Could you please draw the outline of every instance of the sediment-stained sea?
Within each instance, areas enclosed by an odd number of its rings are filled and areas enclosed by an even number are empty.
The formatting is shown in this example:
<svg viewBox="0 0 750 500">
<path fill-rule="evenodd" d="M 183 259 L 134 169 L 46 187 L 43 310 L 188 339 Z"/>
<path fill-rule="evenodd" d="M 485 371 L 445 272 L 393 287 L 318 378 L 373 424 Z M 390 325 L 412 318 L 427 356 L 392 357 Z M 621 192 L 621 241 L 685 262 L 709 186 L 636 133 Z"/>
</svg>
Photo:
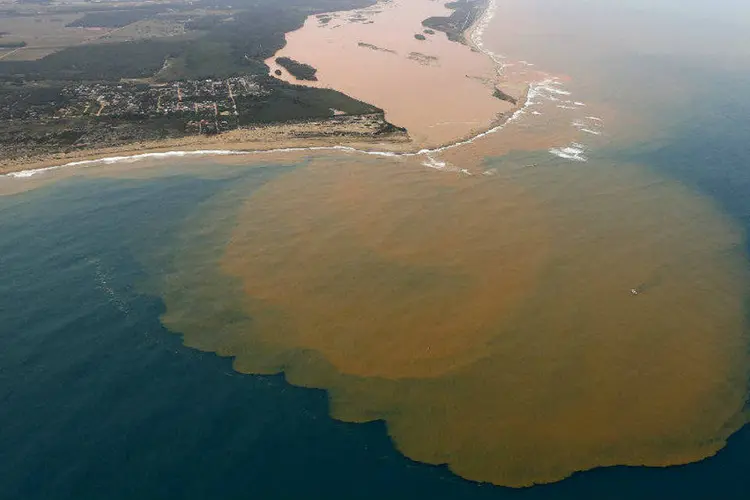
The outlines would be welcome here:
<svg viewBox="0 0 750 500">
<path fill-rule="evenodd" d="M 743 5 L 727 0 L 723 10 L 667 2 L 654 11 L 640 4 L 508 0 L 496 3 L 480 43 L 503 65 L 503 78 L 532 82 L 528 106 L 501 130 L 453 148 L 404 156 L 366 155 L 350 151 L 314 151 L 71 167 L 24 178 L 2 178 L 0 206 L 4 320 L 12 332 L 2 335 L 6 413 L 0 443 L 13 450 L 3 477 L 8 490 L 28 498 L 71 497 L 161 498 L 155 491 L 187 498 L 323 496 L 337 498 L 410 498 L 599 497 L 747 498 L 750 445 L 746 424 L 750 358 L 747 318 L 748 150 L 746 44 L 738 43 Z M 630 37 L 629 19 L 644 19 L 642 37 Z M 713 43 L 697 51 L 692 35 Z"/>
</svg>

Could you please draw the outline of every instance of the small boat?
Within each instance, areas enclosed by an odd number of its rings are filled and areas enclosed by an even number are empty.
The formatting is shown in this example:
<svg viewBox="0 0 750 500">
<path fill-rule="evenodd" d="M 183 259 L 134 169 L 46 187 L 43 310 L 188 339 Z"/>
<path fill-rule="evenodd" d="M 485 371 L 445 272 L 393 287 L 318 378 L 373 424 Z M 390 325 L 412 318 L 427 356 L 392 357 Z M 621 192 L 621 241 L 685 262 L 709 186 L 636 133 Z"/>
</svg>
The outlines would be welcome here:
<svg viewBox="0 0 750 500">
<path fill-rule="evenodd" d="M 636 289 L 634 288 L 630 290 L 631 294 L 634 295 L 638 295 L 639 293 L 640 292 Z"/>
</svg>

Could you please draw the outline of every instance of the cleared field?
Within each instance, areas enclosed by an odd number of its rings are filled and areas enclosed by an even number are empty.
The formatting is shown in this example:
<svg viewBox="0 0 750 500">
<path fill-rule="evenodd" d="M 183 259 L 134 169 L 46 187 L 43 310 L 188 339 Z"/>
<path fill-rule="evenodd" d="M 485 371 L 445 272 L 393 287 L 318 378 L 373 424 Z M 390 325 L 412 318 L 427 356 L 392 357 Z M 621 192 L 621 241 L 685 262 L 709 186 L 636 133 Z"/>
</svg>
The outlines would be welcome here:
<svg viewBox="0 0 750 500">
<path fill-rule="evenodd" d="M 130 24 L 121 28 L 109 31 L 91 42 L 96 43 L 123 42 L 155 38 L 160 38 L 185 35 L 186 30 L 183 22 L 173 19 L 165 18 L 161 18 L 147 19 Z"/>
<path fill-rule="evenodd" d="M 24 61 L 40 59 L 60 49 L 46 48 L 30 48 L 26 47 L 21 49 L 17 49 L 0 55 L 0 60 L 7 61 Z"/>
<path fill-rule="evenodd" d="M 77 27 L 68 27 L 69 24 L 83 17 L 84 13 L 70 14 L 56 14 L 6 18 L 0 18 L 0 33 L 4 33 L 2 43 L 26 42 L 26 46 L 20 50 L 0 48 L 0 60 L 13 61 L 36 60 L 68 47 L 85 44 L 123 42 L 186 35 L 183 17 L 163 16 L 139 21 L 117 28 Z"/>
<path fill-rule="evenodd" d="M 12 54 L 6 56 L 5 60 L 31 60 L 40 58 L 64 48 L 85 42 L 92 37 L 92 33 L 87 31 L 65 28 L 67 24 L 79 18 L 82 14 L 52 14 L 36 16 L 0 18 L 0 32 L 7 33 L 3 37 L 3 42 L 26 42 L 26 47 Z"/>
</svg>

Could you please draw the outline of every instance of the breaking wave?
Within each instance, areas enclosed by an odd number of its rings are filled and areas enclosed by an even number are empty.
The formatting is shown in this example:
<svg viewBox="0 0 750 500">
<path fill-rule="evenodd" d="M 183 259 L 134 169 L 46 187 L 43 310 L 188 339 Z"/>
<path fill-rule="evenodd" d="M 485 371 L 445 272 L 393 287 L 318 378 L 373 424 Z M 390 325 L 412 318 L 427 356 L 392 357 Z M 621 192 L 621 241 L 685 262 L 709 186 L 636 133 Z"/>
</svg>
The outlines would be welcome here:
<svg viewBox="0 0 750 500">
<path fill-rule="evenodd" d="M 28 178 L 36 175 L 69 167 L 86 167 L 124 163 L 132 163 L 144 160 L 167 159 L 186 157 L 254 155 L 294 152 L 338 151 L 359 154 L 387 157 L 406 157 L 425 156 L 424 165 L 434 169 L 443 163 L 434 159 L 431 155 L 467 145 L 503 129 L 526 113 L 529 108 L 538 104 L 540 100 L 553 101 L 560 101 L 559 96 L 570 96 L 572 92 L 559 88 L 563 85 L 559 78 L 549 76 L 542 80 L 530 83 L 523 103 L 501 123 L 472 137 L 439 147 L 422 149 L 418 151 L 400 153 L 389 151 L 365 150 L 343 145 L 277 148 L 255 150 L 227 149 L 179 150 L 107 157 L 95 159 L 74 161 L 59 165 L 7 173 L 4 177 L 17 178 Z M 490 58 L 496 65 L 498 74 L 502 74 L 504 69 L 509 66 L 505 56 L 496 53 L 484 46 L 483 35 L 495 15 L 497 8 L 497 0 L 489 0 L 483 13 L 470 31 L 469 40 L 475 48 Z M 562 158 L 578 161 L 587 161 L 578 147 L 572 146 L 564 148 L 553 148 L 549 151 Z M 586 105 L 579 101 L 566 101 L 558 108 L 575 109 Z M 583 127 L 578 130 L 594 135 L 601 135 L 596 127 Z M 532 62 L 518 61 L 525 66 L 533 66 Z M 539 111 L 534 110 L 530 114 L 536 116 L 542 115 Z M 465 169 L 456 169 L 441 168 L 442 170 L 465 171 Z M 602 121 L 593 116 L 586 119 Z"/>
<path fill-rule="evenodd" d="M 585 162 L 589 160 L 585 155 L 586 147 L 579 143 L 572 143 L 571 145 L 563 147 L 553 148 L 549 150 L 550 153 L 561 158 L 581 162 Z"/>
</svg>

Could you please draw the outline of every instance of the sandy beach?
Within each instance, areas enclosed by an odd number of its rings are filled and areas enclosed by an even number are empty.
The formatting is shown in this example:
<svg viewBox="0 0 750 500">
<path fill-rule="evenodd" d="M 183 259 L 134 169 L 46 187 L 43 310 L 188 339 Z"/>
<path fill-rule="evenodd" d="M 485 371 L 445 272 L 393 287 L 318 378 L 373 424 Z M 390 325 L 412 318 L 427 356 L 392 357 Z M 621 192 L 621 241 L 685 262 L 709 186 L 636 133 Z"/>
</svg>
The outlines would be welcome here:
<svg viewBox="0 0 750 500">
<path fill-rule="evenodd" d="M 214 136 L 192 136 L 176 139 L 134 143 L 116 147 L 89 149 L 50 155 L 29 160 L 0 160 L 0 174 L 37 170 L 75 162 L 92 161 L 118 156 L 131 156 L 180 151 L 190 152 L 203 151 L 209 155 L 211 151 L 228 150 L 239 152 L 248 151 L 263 151 L 293 148 L 315 148 L 339 145 L 364 150 L 386 150 L 396 152 L 405 152 L 411 149 L 413 145 L 406 134 L 399 132 L 377 136 L 371 134 L 368 127 L 354 123 L 334 123 L 327 121 L 306 121 L 308 122 L 289 123 L 234 130 Z"/>
<path fill-rule="evenodd" d="M 371 8 L 311 16 L 267 62 L 272 75 L 296 84 L 336 89 L 379 108 L 349 115 L 325 105 L 318 119 L 244 128 L 211 136 L 203 135 L 0 162 L 0 198 L 9 227 L 8 262 L 17 262 L 15 276 L 28 279 L 29 297 L 41 294 L 39 266 L 24 255 L 34 251 L 51 276 L 69 262 L 89 281 L 60 274 L 63 291 L 79 280 L 88 289 L 117 280 L 91 282 L 92 271 L 118 273 L 128 257 L 143 266 L 150 297 L 160 299 L 159 322 L 191 348 L 232 358 L 233 370 L 255 376 L 280 374 L 289 385 L 325 390 L 325 414 L 348 423 L 378 422 L 387 444 L 414 462 L 433 464 L 444 482 L 449 471 L 470 481 L 518 488 L 559 481 L 579 471 L 612 466 L 624 477 L 643 473 L 650 491 L 659 472 L 641 470 L 700 461 L 717 453 L 748 420 L 747 225 L 742 186 L 750 182 L 729 154 L 708 164 L 709 151 L 743 152 L 742 112 L 729 121 L 705 111 L 695 114 L 696 132 L 683 132 L 683 114 L 670 116 L 671 125 L 646 143 L 640 139 L 666 120 L 661 110 L 684 112 L 687 105 L 676 95 L 670 104 L 660 102 L 677 87 L 702 88 L 709 80 L 685 81 L 681 64 L 661 74 L 650 59 L 627 51 L 601 59 L 600 37 L 620 45 L 622 36 L 595 32 L 587 0 L 550 7 L 551 2 L 483 0 L 485 9 L 458 37 L 424 27 L 424 19 L 451 13 L 444 0 L 384 0 Z M 274 61 L 282 56 L 315 68 L 317 81 L 297 81 Z M 704 102 L 726 112 L 736 100 L 711 97 Z M 27 197 L 1 198 L 59 182 L 59 186 Z M 602 499 L 615 490 L 599 470 L 594 481 L 606 487 Z M 54 327 L 47 302 L 35 316 Z M 291 454 L 281 456 L 283 477 L 288 477 Z M 98 268 L 86 270 L 82 262 L 90 255 Z M 230 450 L 247 448 L 243 437 Z"/>
<path fill-rule="evenodd" d="M 487 2 L 485 12 L 463 32 L 466 43 L 450 41 L 444 33 L 437 32 L 422 41 L 413 36 L 423 31 L 421 22 L 428 17 L 451 14 L 444 1 L 420 0 L 416 2 L 394 1 L 377 3 L 368 9 L 330 13 L 331 22 L 321 24 L 319 16 L 310 16 L 301 29 L 287 35 L 288 45 L 267 61 L 272 73 L 277 71 L 276 57 L 287 56 L 310 63 L 320 70 L 318 82 L 300 82 L 283 70 L 281 78 L 299 84 L 334 88 L 354 97 L 377 105 L 385 110 L 385 119 L 406 130 L 377 135 L 367 117 L 344 120 L 312 120 L 244 128 L 212 136 L 195 136 L 101 148 L 94 148 L 19 159 L 0 159 L 0 174 L 25 173 L 58 166 L 99 161 L 111 163 L 112 159 L 175 152 L 204 153 L 269 151 L 291 149 L 347 148 L 360 151 L 415 155 L 428 155 L 481 138 L 486 132 L 498 130 L 527 104 L 530 87 L 528 81 L 505 77 L 492 54 L 481 48 L 482 31 L 491 17 L 495 2 Z M 492 92 L 499 88 L 517 100 L 516 104 L 495 97 Z"/>
<path fill-rule="evenodd" d="M 424 147 L 434 147 L 452 142 L 490 128 L 502 114 L 511 111 L 514 105 L 492 95 L 497 87 L 517 99 L 526 87 L 526 82 L 509 82 L 502 78 L 494 61 L 476 47 L 449 40 L 445 33 L 425 31 L 422 21 L 431 17 L 450 15 L 451 10 L 445 7 L 446 1 L 418 0 L 394 0 L 352 12 L 335 12 L 322 19 L 318 16 L 310 16 L 302 28 L 287 35 L 287 46 L 265 62 L 274 74 L 290 82 L 317 87 L 329 87 L 384 109 L 389 122 L 407 128 L 414 142 Z M 274 61 L 278 57 L 287 57 L 316 67 L 318 80 L 313 82 L 297 80 Z M 472 26 L 468 26 L 466 40 L 471 41 Z"/>
</svg>

